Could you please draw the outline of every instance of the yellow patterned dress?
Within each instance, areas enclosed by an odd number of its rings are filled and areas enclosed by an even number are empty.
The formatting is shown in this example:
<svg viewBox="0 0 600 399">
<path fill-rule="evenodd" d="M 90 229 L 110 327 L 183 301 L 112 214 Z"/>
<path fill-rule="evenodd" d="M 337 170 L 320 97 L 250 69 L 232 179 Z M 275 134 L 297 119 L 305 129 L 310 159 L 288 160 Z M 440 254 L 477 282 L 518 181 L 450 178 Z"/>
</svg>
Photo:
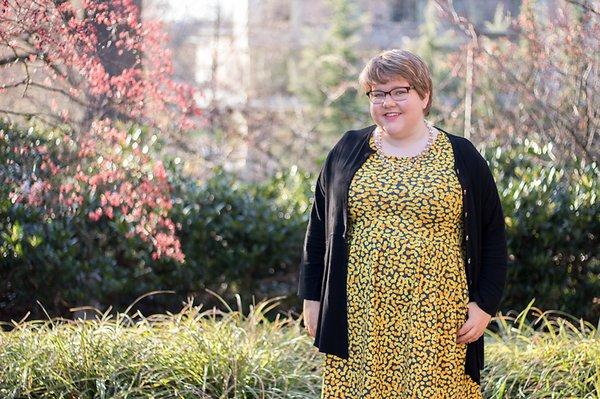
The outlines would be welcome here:
<svg viewBox="0 0 600 399">
<path fill-rule="evenodd" d="M 453 151 L 448 136 L 440 132 L 417 167 L 410 166 L 408 158 L 387 157 L 392 164 L 403 167 L 403 171 L 393 171 L 381 161 L 376 153 L 371 154 L 353 177 L 348 194 L 349 227 L 348 234 L 349 254 L 347 279 L 349 358 L 345 360 L 329 353 L 324 357 L 322 399 L 398 399 L 402 398 L 453 399 L 482 398 L 479 386 L 465 372 L 466 344 L 456 344 L 457 332 L 467 318 L 468 291 L 464 266 L 462 203 L 461 188 L 453 167 Z M 368 144 L 375 148 L 372 135 Z"/>
</svg>

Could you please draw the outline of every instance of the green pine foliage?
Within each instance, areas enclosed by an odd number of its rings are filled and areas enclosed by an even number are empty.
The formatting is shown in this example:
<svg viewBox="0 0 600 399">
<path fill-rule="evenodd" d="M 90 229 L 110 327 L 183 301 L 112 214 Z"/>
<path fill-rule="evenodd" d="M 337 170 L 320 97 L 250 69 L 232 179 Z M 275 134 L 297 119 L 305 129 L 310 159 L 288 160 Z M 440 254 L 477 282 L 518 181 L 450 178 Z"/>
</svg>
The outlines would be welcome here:
<svg viewBox="0 0 600 399">
<path fill-rule="evenodd" d="M 307 107 L 306 123 L 321 138 L 331 141 L 341 135 L 344 131 L 370 124 L 368 109 L 368 100 L 358 87 L 357 78 L 363 66 L 361 57 L 356 49 L 366 22 L 360 14 L 356 1 L 338 0 L 327 0 L 331 14 L 330 26 L 325 33 L 319 33 L 319 37 L 312 38 L 320 45 L 307 47 L 303 50 L 297 74 L 289 89 L 301 98 Z"/>
</svg>

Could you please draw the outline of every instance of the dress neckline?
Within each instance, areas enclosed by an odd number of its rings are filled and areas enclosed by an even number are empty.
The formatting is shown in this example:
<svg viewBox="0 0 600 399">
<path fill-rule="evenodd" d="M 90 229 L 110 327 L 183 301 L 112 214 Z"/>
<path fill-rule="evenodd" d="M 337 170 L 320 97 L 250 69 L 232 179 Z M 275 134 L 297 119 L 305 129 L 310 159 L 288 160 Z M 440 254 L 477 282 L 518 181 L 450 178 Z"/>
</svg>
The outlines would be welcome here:
<svg viewBox="0 0 600 399">
<path fill-rule="evenodd" d="M 386 159 L 394 161 L 412 161 L 416 157 L 423 155 L 423 157 L 427 157 L 437 146 L 441 135 L 445 133 L 436 128 L 437 133 L 431 145 L 431 146 L 425 154 L 419 154 L 415 156 L 399 156 L 384 154 L 383 155 Z M 370 133 L 369 142 L 369 146 L 374 150 L 375 150 L 374 154 L 377 154 L 377 149 L 374 140 L 374 133 L 377 127 Z"/>
</svg>

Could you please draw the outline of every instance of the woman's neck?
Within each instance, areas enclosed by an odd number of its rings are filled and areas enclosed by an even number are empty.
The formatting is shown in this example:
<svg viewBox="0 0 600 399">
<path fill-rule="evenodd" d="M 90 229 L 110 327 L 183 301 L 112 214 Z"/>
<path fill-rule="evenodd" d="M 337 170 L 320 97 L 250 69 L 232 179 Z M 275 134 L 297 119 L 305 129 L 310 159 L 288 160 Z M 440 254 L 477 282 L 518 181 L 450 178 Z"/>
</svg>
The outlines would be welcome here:
<svg viewBox="0 0 600 399">
<path fill-rule="evenodd" d="M 395 132 L 391 132 L 384 129 L 384 133 L 383 137 L 391 146 L 398 147 L 405 147 L 420 142 L 429 135 L 428 129 L 424 121 L 422 121 L 407 131 Z"/>
</svg>

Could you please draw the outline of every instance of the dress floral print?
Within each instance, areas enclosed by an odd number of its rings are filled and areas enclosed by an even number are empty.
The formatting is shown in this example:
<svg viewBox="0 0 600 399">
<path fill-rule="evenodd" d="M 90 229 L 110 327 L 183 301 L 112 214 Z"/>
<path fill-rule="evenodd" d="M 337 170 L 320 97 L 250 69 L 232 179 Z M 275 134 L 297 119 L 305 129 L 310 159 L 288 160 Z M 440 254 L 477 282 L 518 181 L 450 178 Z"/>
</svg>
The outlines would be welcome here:
<svg viewBox="0 0 600 399">
<path fill-rule="evenodd" d="M 482 398 L 479 385 L 465 373 L 466 344 L 456 344 L 456 333 L 467 318 L 468 291 L 465 272 L 461 188 L 453 167 L 454 156 L 448 137 L 440 132 L 417 166 L 412 166 L 409 159 L 390 157 L 389 161 L 402 171 L 393 170 L 381 162 L 376 153 L 371 154 L 353 177 L 348 194 L 348 210 L 349 220 L 348 243 L 349 253 L 347 279 L 349 359 L 343 359 L 331 354 L 324 356 L 322 398 L 334 399 L 467 398 Z M 368 143 L 375 148 L 372 135 Z"/>
</svg>

